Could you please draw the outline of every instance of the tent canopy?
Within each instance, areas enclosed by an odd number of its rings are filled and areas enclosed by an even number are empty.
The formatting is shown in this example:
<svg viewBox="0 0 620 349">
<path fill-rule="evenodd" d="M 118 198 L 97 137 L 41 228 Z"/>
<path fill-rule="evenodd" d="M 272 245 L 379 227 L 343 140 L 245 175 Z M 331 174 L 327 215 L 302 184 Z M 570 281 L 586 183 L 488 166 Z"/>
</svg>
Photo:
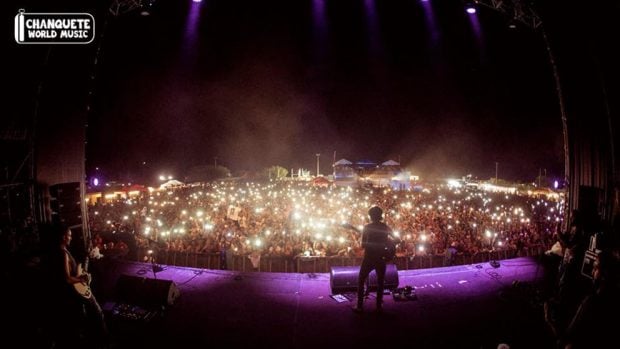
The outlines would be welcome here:
<svg viewBox="0 0 620 349">
<path fill-rule="evenodd" d="M 393 160 L 389 160 L 381 164 L 384 166 L 398 166 L 401 164 Z"/>
<path fill-rule="evenodd" d="M 180 186 L 184 184 L 178 180 L 172 179 L 160 185 L 160 188 L 163 189 L 175 186 Z"/>
<path fill-rule="evenodd" d="M 311 182 L 313 186 L 328 186 L 330 183 L 330 181 L 324 177 L 316 177 Z"/>
<path fill-rule="evenodd" d="M 350 165 L 353 163 L 343 158 L 333 164 L 336 166 L 341 166 Z"/>
</svg>

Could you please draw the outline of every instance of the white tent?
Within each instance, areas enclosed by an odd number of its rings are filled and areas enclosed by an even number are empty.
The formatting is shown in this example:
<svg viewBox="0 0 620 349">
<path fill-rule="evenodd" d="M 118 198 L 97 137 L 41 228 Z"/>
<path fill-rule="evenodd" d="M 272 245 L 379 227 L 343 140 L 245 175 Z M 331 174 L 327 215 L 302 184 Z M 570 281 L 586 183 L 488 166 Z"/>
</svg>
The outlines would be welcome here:
<svg viewBox="0 0 620 349">
<path fill-rule="evenodd" d="M 160 185 L 160 189 L 166 189 L 171 187 L 180 186 L 184 184 L 178 180 L 172 179 Z"/>
<path fill-rule="evenodd" d="M 389 160 L 387 161 L 383 163 L 382 162 L 382 166 L 397 166 L 401 165 L 397 162 L 393 160 Z"/>
<path fill-rule="evenodd" d="M 352 162 L 349 161 L 343 158 L 338 161 L 334 163 L 334 166 L 343 166 L 352 165 Z"/>
</svg>

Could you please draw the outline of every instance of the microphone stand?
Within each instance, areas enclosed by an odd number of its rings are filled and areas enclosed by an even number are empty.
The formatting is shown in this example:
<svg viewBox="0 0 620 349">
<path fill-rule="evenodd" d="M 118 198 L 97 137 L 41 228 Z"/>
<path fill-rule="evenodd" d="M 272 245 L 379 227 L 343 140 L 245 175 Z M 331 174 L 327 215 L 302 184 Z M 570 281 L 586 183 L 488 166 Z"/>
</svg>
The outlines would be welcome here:
<svg viewBox="0 0 620 349">
<path fill-rule="evenodd" d="M 155 263 L 155 256 L 158 254 L 159 246 L 155 245 L 153 249 L 153 253 L 150 254 L 151 264 L 152 270 L 154 277 L 155 280 L 157 280 L 157 272 L 163 271 L 162 267 Z M 149 242 L 156 243 L 158 243 L 155 241 L 147 238 Z"/>
<path fill-rule="evenodd" d="M 153 275 L 154 275 L 154 279 L 157 280 L 157 271 L 160 267 L 156 265 L 153 256 L 151 259 Z"/>
<path fill-rule="evenodd" d="M 155 259 L 152 255 L 151 259 L 152 269 L 154 277 L 154 279 L 157 279 L 157 272 L 160 272 L 164 270 L 164 268 L 156 263 L 155 264 Z"/>
</svg>

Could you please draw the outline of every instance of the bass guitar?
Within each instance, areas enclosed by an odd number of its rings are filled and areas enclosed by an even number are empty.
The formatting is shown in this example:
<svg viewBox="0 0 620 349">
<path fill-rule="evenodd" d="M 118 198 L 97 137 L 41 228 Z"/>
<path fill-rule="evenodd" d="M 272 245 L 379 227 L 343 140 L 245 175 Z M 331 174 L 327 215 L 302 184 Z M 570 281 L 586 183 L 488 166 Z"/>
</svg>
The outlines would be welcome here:
<svg viewBox="0 0 620 349">
<path fill-rule="evenodd" d="M 396 244 L 390 235 L 389 235 L 385 244 L 382 259 L 383 259 L 388 262 L 393 260 L 395 258 L 396 252 Z M 355 231 L 359 233 L 363 232 L 358 228 L 348 223 L 345 223 L 341 225 L 344 228 L 350 229 Z"/>
<path fill-rule="evenodd" d="M 90 288 L 90 284 L 92 279 L 91 275 L 87 272 L 88 264 L 88 259 L 87 257 L 84 263 L 84 268 L 81 263 L 78 266 L 77 275 L 79 276 L 86 275 L 85 280 L 72 284 L 77 294 L 86 299 L 91 298 L 92 292 Z"/>
</svg>

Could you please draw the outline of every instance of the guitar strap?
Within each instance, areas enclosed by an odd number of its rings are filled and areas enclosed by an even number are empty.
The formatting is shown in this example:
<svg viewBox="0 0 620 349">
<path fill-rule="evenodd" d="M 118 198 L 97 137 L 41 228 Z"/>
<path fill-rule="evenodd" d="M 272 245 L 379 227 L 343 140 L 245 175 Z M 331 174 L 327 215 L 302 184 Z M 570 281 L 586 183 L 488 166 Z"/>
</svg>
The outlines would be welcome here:
<svg viewBox="0 0 620 349">
<path fill-rule="evenodd" d="M 70 269 L 72 277 L 73 276 L 77 276 L 77 265 L 76 261 L 70 252 L 65 248 L 63 248 L 65 254 L 68 256 L 71 270 Z"/>
</svg>

